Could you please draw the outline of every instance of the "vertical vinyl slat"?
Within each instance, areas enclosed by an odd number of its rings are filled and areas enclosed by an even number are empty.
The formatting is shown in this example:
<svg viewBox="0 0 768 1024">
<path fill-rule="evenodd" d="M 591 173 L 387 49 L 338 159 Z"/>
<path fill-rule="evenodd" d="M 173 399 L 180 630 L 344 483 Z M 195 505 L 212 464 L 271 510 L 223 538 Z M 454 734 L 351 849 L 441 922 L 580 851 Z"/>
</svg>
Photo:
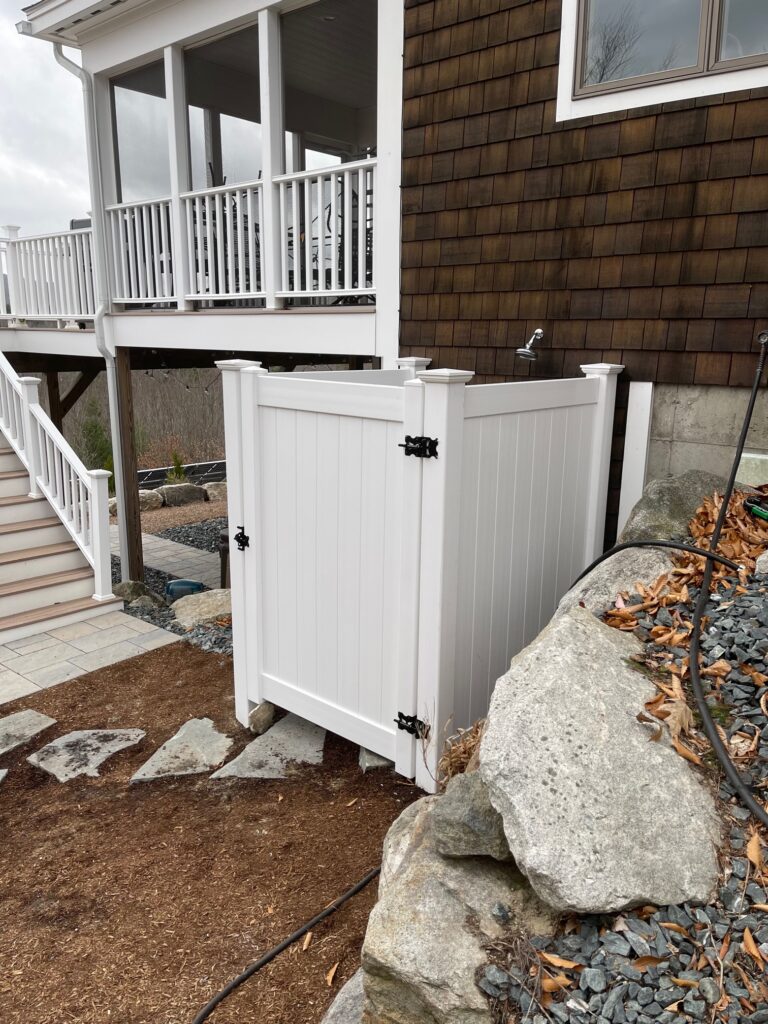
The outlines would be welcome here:
<svg viewBox="0 0 768 1024">
<path fill-rule="evenodd" d="M 212 208 L 213 210 L 212 198 L 209 194 L 205 196 L 206 216 L 207 265 L 208 271 L 208 278 L 206 291 L 210 294 L 215 294 L 217 290 L 214 245 L 214 234 Z"/>
<path fill-rule="evenodd" d="M 215 197 L 215 234 L 217 253 L 217 282 L 216 293 L 222 293 L 226 292 L 225 270 L 225 239 L 222 210 L 222 198 L 221 193 L 217 193 Z"/>
<path fill-rule="evenodd" d="M 126 295 L 126 298 L 135 298 L 139 295 L 136 260 L 135 214 L 132 209 L 126 208 L 124 212 L 124 221 L 128 254 L 129 284 L 129 290 Z"/>
<path fill-rule="evenodd" d="M 247 292 L 257 292 L 259 287 L 256 275 L 257 269 L 256 225 L 254 222 L 254 191 L 258 192 L 259 186 L 247 188 L 247 224 L 245 232 L 245 242 L 247 249 L 246 257 L 247 279 L 244 283 Z"/>
<path fill-rule="evenodd" d="M 245 242 L 244 221 L 247 214 L 246 211 L 250 212 L 250 196 L 252 189 L 250 188 L 236 190 L 236 226 L 237 248 L 237 264 L 238 268 L 237 283 L 232 282 L 232 292 L 241 294 L 247 291 L 245 276 L 245 261 L 246 257 Z"/>
<path fill-rule="evenodd" d="M 205 235 L 203 221 L 203 201 L 199 195 L 195 199 L 195 251 L 197 263 L 197 291 L 198 295 L 204 294 L 205 288 Z"/>
<path fill-rule="evenodd" d="M 235 235 L 233 225 L 233 193 L 226 192 L 223 199 L 225 206 L 225 221 L 226 229 L 224 233 L 225 247 L 225 253 L 227 260 L 227 277 L 225 291 L 227 295 L 233 295 L 236 291 L 234 283 L 235 275 L 235 256 L 234 247 Z"/>
<path fill-rule="evenodd" d="M 288 262 L 288 222 L 286 205 L 287 197 L 287 187 L 285 182 L 280 182 L 279 189 L 279 216 L 278 221 L 280 233 L 281 265 L 282 290 L 287 290 L 289 277 Z"/>
<path fill-rule="evenodd" d="M 168 220 L 170 212 L 170 206 L 164 203 L 161 207 L 161 241 L 163 260 L 163 269 L 162 273 L 163 283 L 163 296 L 168 298 L 174 295 L 173 267 L 171 260 L 171 250 L 169 242 Z M 190 254 L 192 243 L 192 234 L 190 208 L 189 200 L 184 200 L 188 225 L 187 242 L 187 259 L 190 260 Z M 192 289 L 194 281 L 194 273 L 191 265 L 188 279 Z M 179 259 L 183 258 L 182 254 L 179 254 Z"/>
<path fill-rule="evenodd" d="M 76 267 L 77 292 L 78 298 L 78 313 L 82 315 L 86 311 L 87 300 L 84 276 L 84 264 L 82 248 L 82 236 L 74 235 L 76 259 L 75 263 Z"/>
<path fill-rule="evenodd" d="M 305 179 L 303 183 L 304 191 L 305 219 L 305 233 L 304 242 L 306 270 L 306 280 L 305 287 L 307 292 L 313 291 L 313 267 L 312 254 L 313 232 L 313 209 L 312 196 L 313 192 L 311 179 Z"/>
<path fill-rule="evenodd" d="M 141 219 L 143 239 L 144 271 L 146 287 L 146 298 L 153 298 L 156 292 L 152 282 L 152 241 L 150 227 L 150 207 L 148 203 L 141 207 Z"/>
<path fill-rule="evenodd" d="M 292 219 L 293 253 L 294 263 L 292 292 L 301 291 L 302 287 L 302 274 L 301 269 L 303 249 L 301 243 L 299 204 L 299 193 L 300 185 L 298 181 L 294 181 L 291 185 Z"/>
<path fill-rule="evenodd" d="M 317 179 L 317 210 L 318 232 L 318 289 L 325 292 L 325 256 L 324 252 L 325 224 L 324 183 L 324 177 L 321 173 Z"/>
<path fill-rule="evenodd" d="M 95 314 L 93 267 L 92 238 L 92 233 L 83 234 L 84 267 L 87 301 L 87 313 L 91 314 Z"/>
<path fill-rule="evenodd" d="M 366 172 L 362 167 L 358 172 L 358 280 L 357 285 L 358 289 L 366 288 L 366 224 Z"/>
<path fill-rule="evenodd" d="M 331 289 L 336 290 L 339 286 L 338 272 L 339 268 L 339 245 L 340 241 L 338 227 L 338 177 L 334 171 L 330 177 L 330 210 L 331 262 Z"/>
<path fill-rule="evenodd" d="M 152 204 L 150 210 L 152 243 L 151 247 L 152 251 L 154 272 L 154 289 L 153 294 L 158 297 L 164 297 L 165 291 L 161 283 L 160 244 L 160 229 L 158 213 L 159 208 L 159 204 Z"/>
</svg>

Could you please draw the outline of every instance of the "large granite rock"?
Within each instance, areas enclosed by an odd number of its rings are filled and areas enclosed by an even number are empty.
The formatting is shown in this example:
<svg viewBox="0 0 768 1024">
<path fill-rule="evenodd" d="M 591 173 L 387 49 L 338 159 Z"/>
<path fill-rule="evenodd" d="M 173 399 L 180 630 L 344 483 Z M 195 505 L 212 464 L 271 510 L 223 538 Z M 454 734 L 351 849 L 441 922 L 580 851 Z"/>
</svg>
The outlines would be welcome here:
<svg viewBox="0 0 768 1024">
<path fill-rule="evenodd" d="M 231 591 L 227 589 L 215 589 L 181 597 L 172 604 L 172 609 L 180 625 L 186 629 L 190 629 L 197 625 L 231 615 Z"/>
<path fill-rule="evenodd" d="M 128 603 L 132 603 L 142 597 L 158 597 L 141 581 L 131 580 L 127 580 L 118 583 L 113 586 L 113 594 L 121 598 Z M 160 603 L 165 604 L 161 598 Z"/>
<path fill-rule="evenodd" d="M 549 934 L 556 925 L 555 916 L 537 899 L 515 867 L 486 858 L 443 858 L 434 846 L 431 818 L 438 798 L 426 798 L 409 807 L 392 827 L 385 842 L 379 900 L 370 917 L 362 954 L 365 996 L 364 1022 L 375 1024 L 490 1024 L 493 1018 L 488 1000 L 475 985 L 476 971 L 487 963 L 486 944 L 508 933 Z M 499 904 L 503 904 L 506 924 L 499 923 Z"/>
<path fill-rule="evenodd" d="M 339 992 L 323 1018 L 321 1024 L 361 1024 L 364 1002 L 363 972 L 360 968 Z"/>
<path fill-rule="evenodd" d="M 138 502 L 140 511 L 151 511 L 163 507 L 163 498 L 159 490 L 151 489 L 140 489 L 138 492 Z"/>
<path fill-rule="evenodd" d="M 208 495 L 204 487 L 188 483 L 162 485 L 153 492 L 159 495 L 166 506 L 176 506 L 208 500 Z"/>
<path fill-rule="evenodd" d="M 756 573 L 759 575 L 768 575 L 768 551 L 766 551 L 760 555 L 756 562 Z"/>
<path fill-rule="evenodd" d="M 621 542 L 635 540 L 672 540 L 688 537 L 688 524 L 705 497 L 716 491 L 722 494 L 727 481 L 722 477 L 699 470 L 691 470 L 682 475 L 655 480 L 646 485 L 641 499 L 634 507 L 619 538 Z"/>
<path fill-rule="evenodd" d="M 202 485 L 207 494 L 210 501 L 227 501 L 227 481 L 222 481 L 210 482 Z"/>
<path fill-rule="evenodd" d="M 598 914 L 643 904 L 665 905 L 707 900 L 717 883 L 719 826 L 712 795 L 665 738 L 651 743 L 649 727 L 636 718 L 656 692 L 650 681 L 632 668 L 627 659 L 641 647 L 637 639 L 606 626 L 585 609 L 575 607 L 555 620 L 512 661 L 509 671 L 496 685 L 480 750 L 480 771 L 494 806 L 502 816 L 508 844 L 516 862 L 540 897 L 556 910 Z"/>
<path fill-rule="evenodd" d="M 563 596 L 554 616 L 558 617 L 580 604 L 596 615 L 601 615 L 603 611 L 614 605 L 617 595 L 623 591 L 632 591 L 638 581 L 645 583 L 652 582 L 673 568 L 670 550 L 661 548 L 637 548 L 620 551 L 602 563 L 575 585 Z"/>
<path fill-rule="evenodd" d="M 435 803 L 432 815 L 433 837 L 436 849 L 442 856 L 453 857 L 487 856 L 500 861 L 507 861 L 512 858 L 505 837 L 502 818 L 491 804 L 487 789 L 478 771 L 458 775 L 451 779 L 443 796 Z"/>
</svg>

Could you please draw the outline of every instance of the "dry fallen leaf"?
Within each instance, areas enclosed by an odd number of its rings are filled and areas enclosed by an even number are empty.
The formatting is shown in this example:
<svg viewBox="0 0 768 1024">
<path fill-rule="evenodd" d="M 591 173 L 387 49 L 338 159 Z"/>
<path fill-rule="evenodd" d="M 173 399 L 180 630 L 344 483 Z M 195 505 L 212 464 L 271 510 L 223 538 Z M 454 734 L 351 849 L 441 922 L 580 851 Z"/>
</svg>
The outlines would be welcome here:
<svg viewBox="0 0 768 1024">
<path fill-rule="evenodd" d="M 753 936 L 749 928 L 745 928 L 743 936 L 743 947 L 748 954 L 752 957 L 760 968 L 764 968 L 764 961 Z"/>
<path fill-rule="evenodd" d="M 550 954 L 539 950 L 539 957 L 553 966 L 568 969 L 582 969 L 582 965 L 570 960 L 565 959 L 554 954 Z"/>
<path fill-rule="evenodd" d="M 691 710 L 687 704 L 682 700 L 677 700 L 667 707 L 669 712 L 666 721 L 668 727 L 673 741 L 678 740 L 681 735 L 687 735 L 692 731 L 694 722 Z"/>
<path fill-rule="evenodd" d="M 326 975 L 325 979 L 328 987 L 332 986 L 340 962 L 336 962 Z"/>
<path fill-rule="evenodd" d="M 692 751 L 683 744 L 678 739 L 673 738 L 672 742 L 675 749 L 682 757 L 694 764 L 700 766 L 702 763 L 701 759 Z"/>
<path fill-rule="evenodd" d="M 660 922 L 661 927 L 675 932 L 688 937 L 689 933 L 684 927 L 674 922 Z"/>
<path fill-rule="evenodd" d="M 655 956 L 643 956 L 632 962 L 632 966 L 636 969 L 642 971 L 651 966 L 656 966 L 664 961 L 663 958 Z"/>
<path fill-rule="evenodd" d="M 749 860 L 758 872 L 762 874 L 764 866 L 761 841 L 758 833 L 754 832 L 748 843 L 746 852 Z"/>
<path fill-rule="evenodd" d="M 546 992 L 555 992 L 569 987 L 574 984 L 573 980 L 563 974 L 559 974 L 554 977 L 546 977 L 541 982 L 542 989 Z"/>
</svg>

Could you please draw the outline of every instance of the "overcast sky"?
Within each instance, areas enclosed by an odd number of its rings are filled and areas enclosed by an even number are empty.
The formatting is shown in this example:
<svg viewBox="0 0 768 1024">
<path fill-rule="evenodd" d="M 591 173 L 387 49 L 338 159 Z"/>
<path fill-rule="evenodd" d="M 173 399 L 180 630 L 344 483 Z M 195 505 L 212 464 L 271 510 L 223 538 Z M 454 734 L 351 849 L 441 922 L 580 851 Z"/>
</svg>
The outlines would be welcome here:
<svg viewBox="0 0 768 1024">
<path fill-rule="evenodd" d="M 0 0 L 0 225 L 20 224 L 22 235 L 67 229 L 71 218 L 84 216 L 90 205 L 85 152 L 82 95 L 80 82 L 55 62 L 51 44 L 19 36 L 14 24 L 22 19 L 21 3 L 16 0 Z M 71 56 L 79 61 L 79 53 L 66 51 Z"/>
</svg>

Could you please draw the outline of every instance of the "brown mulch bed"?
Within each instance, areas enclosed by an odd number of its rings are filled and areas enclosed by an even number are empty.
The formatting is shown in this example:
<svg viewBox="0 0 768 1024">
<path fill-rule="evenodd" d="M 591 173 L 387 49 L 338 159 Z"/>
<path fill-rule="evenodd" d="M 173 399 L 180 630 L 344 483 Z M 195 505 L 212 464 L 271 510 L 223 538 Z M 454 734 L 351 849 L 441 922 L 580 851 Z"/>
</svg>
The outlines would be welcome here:
<svg viewBox="0 0 768 1024">
<path fill-rule="evenodd" d="M 157 533 L 169 527 L 195 523 L 227 516 L 227 501 L 197 502 L 187 505 L 172 507 L 167 507 L 142 513 L 141 517 L 142 531 L 151 534 Z M 117 522 L 113 517 L 112 522 Z"/>
<path fill-rule="evenodd" d="M 205 776 L 128 786 L 131 773 L 188 718 L 206 716 L 237 740 L 233 755 L 251 738 L 234 721 L 231 660 L 181 643 L 101 670 L 2 707 L 2 716 L 29 706 L 53 716 L 59 723 L 42 737 L 51 739 L 74 728 L 139 727 L 148 730 L 144 742 L 104 763 L 99 779 L 82 779 L 63 785 L 26 763 L 25 757 L 45 741 L 41 738 L 2 757 L 0 766 L 12 769 L 0 789 L 0 1020 L 5 1024 L 106 1024 L 189 1024 L 206 1001 L 237 973 L 328 904 L 379 863 L 383 838 L 389 825 L 419 792 L 387 770 L 362 775 L 357 766 L 357 748 L 329 734 L 323 764 L 283 781 L 208 781 Z M 306 951 L 294 946 L 238 990 L 213 1013 L 212 1024 L 314 1024 L 358 965 L 365 925 L 376 895 L 375 883 L 316 930 Z M 325 978 L 338 963 L 331 985 Z"/>
</svg>

